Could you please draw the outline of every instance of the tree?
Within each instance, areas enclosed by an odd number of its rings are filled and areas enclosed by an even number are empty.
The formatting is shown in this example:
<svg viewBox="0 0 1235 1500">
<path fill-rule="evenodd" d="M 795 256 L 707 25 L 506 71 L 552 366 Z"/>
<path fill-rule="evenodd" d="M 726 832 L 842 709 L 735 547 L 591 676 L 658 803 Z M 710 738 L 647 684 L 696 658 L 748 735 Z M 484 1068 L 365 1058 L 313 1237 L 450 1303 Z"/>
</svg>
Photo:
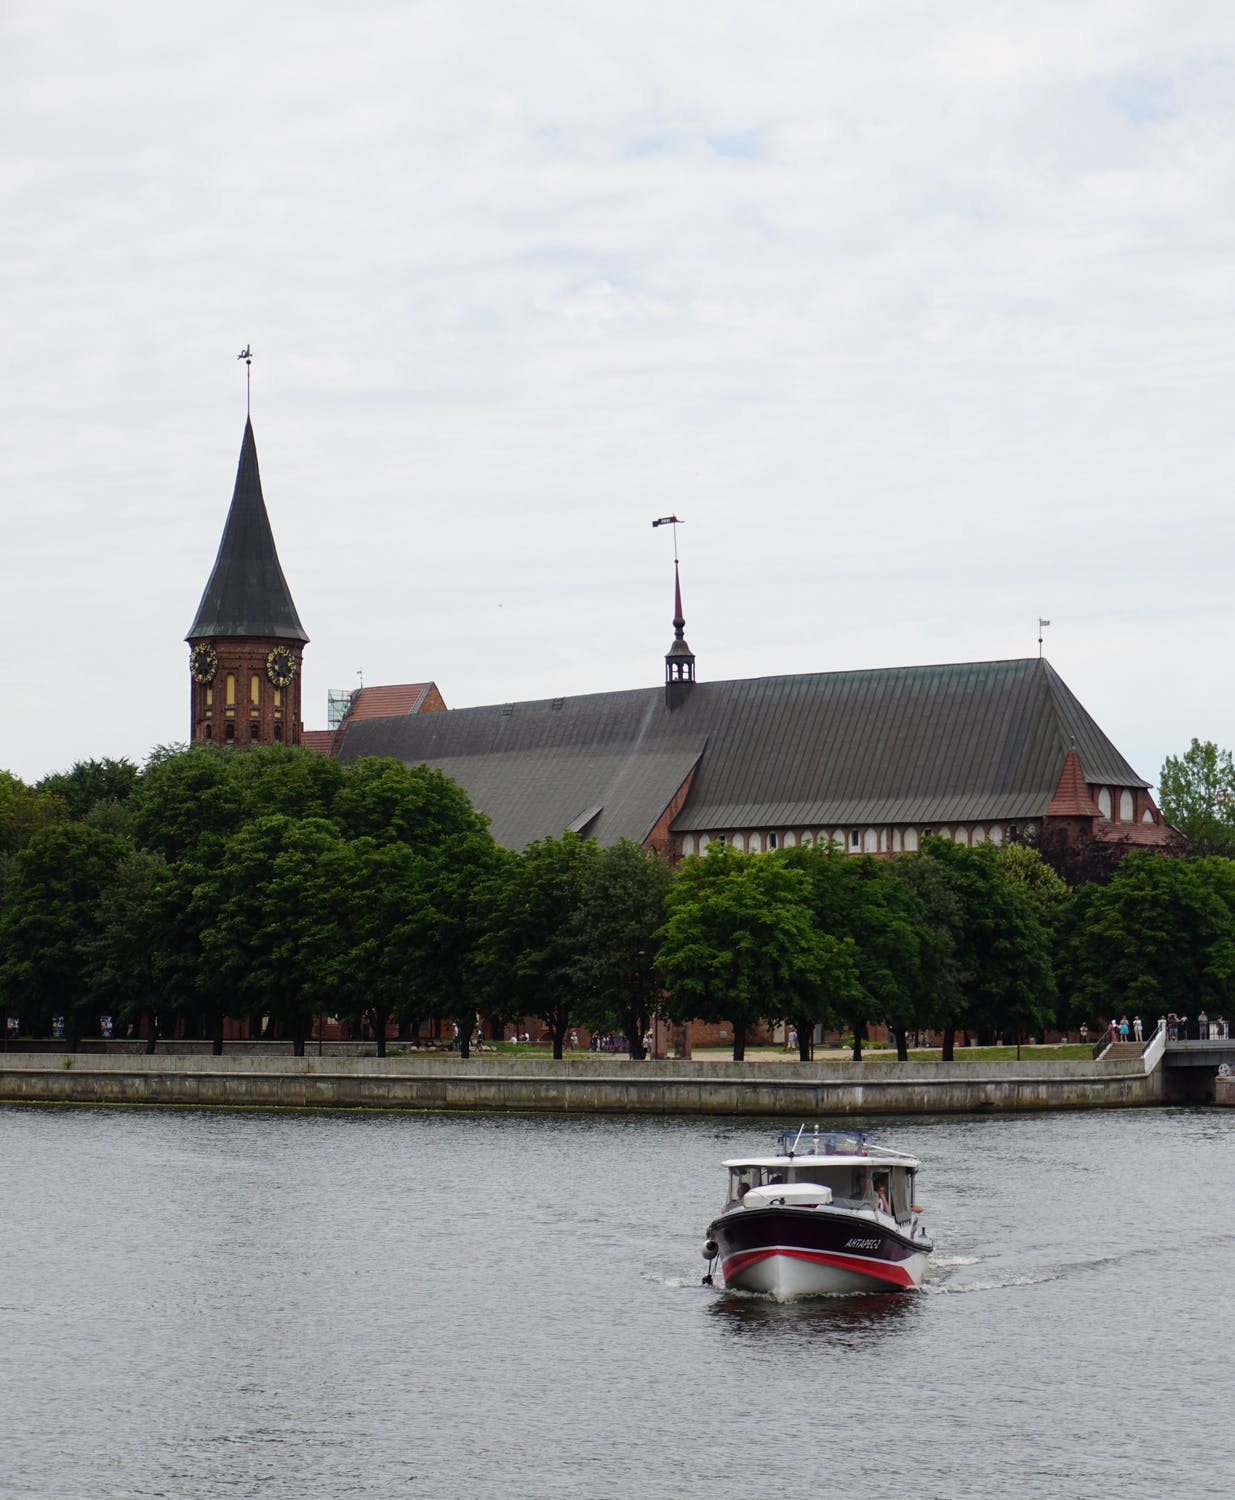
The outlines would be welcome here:
<svg viewBox="0 0 1235 1500">
<path fill-rule="evenodd" d="M 418 903 L 418 859 L 405 844 L 380 844 L 366 838 L 350 841 L 339 840 L 326 850 L 322 876 L 335 890 L 334 914 L 338 924 L 338 943 L 323 955 L 324 976 L 332 993 L 332 1007 L 371 1016 L 378 1056 L 385 1057 L 389 1018 L 407 1009 L 423 954 L 410 938 L 410 926 Z"/>
<path fill-rule="evenodd" d="M 1155 853 L 1141 851 L 1128 856 L 1107 886 L 1086 888 L 1077 901 L 1065 931 L 1063 970 L 1077 1003 L 1089 1017 L 1109 1018 L 1134 1009 L 1149 1019 L 1172 1010 L 1184 1016 L 1204 1006 L 1229 1007 L 1235 988 L 1235 924 L 1232 919 L 1227 861 L 1200 861 L 1164 859 Z"/>
<path fill-rule="evenodd" d="M 119 759 L 101 758 L 76 762 L 68 771 L 50 774 L 36 783 L 36 790 L 60 797 L 67 807 L 70 818 L 76 821 L 82 820 L 98 804 L 104 802 L 123 803 L 132 795 L 138 783 L 140 773 L 138 767 L 126 758 Z"/>
<path fill-rule="evenodd" d="M 445 1017 L 457 1026 L 460 1055 L 465 1059 L 470 1055 L 471 1036 L 480 1008 L 491 995 L 486 987 L 482 953 L 491 918 L 491 908 L 504 888 L 503 879 L 516 857 L 497 846 L 485 828 L 470 828 L 445 838 L 414 860 L 410 904 L 401 940 L 415 957 L 403 1014 L 418 1018 L 427 1015 Z M 502 995 L 493 1009 L 500 1011 L 510 998 Z"/>
<path fill-rule="evenodd" d="M 0 854 L 13 854 L 24 847 L 39 829 L 68 820 L 68 807 L 62 798 L 50 792 L 31 788 L 12 773 L 0 770 Z"/>
<path fill-rule="evenodd" d="M 294 820 L 280 814 L 248 822 L 227 841 L 221 861 L 195 894 L 192 913 L 199 926 L 202 953 L 201 988 L 213 1006 L 231 1010 L 235 1000 L 255 1014 L 267 1014 L 283 1035 L 292 1037 L 295 1055 L 302 1055 L 314 1015 L 331 1004 L 333 964 L 343 945 L 338 900 L 342 841 L 334 825 L 323 819 Z"/>
<path fill-rule="evenodd" d="M 223 747 L 199 744 L 188 749 L 160 751 L 146 763 L 134 799 L 133 835 L 139 845 L 161 852 L 170 865 L 190 856 L 209 865 L 217 860 L 227 839 L 240 828 L 250 814 L 249 798 L 237 764 L 245 757 Z"/>
<path fill-rule="evenodd" d="M 1042 857 L 1037 850 L 1021 843 L 1009 843 L 997 848 L 996 858 L 1005 875 L 1023 890 L 1043 913 L 1048 913 L 1066 904 L 1070 896 L 1068 884 Z"/>
<path fill-rule="evenodd" d="M 1235 848 L 1235 763 L 1229 750 L 1218 748 L 1213 742 L 1194 739 L 1182 757 L 1167 756 L 1160 774 L 1160 805 L 1167 822 L 1186 838 L 1196 853 L 1231 853 Z"/>
<path fill-rule="evenodd" d="M 812 908 L 820 932 L 828 936 L 833 959 L 828 969 L 833 989 L 824 995 L 804 1039 L 802 1024 L 796 1025 L 803 1057 L 809 1056 L 807 1044 L 815 1023 L 833 1027 L 844 1021 L 853 1029 L 854 1061 L 860 1061 L 868 1022 L 886 1021 L 897 1041 L 898 1055 L 907 1058 L 907 1027 L 913 1017 L 920 941 L 914 898 L 908 888 L 897 879 L 890 862 L 865 856 L 853 858 L 833 844 L 785 849 L 773 856 L 804 872 L 809 884 Z"/>
<path fill-rule="evenodd" d="M 423 765 L 409 767 L 394 759 L 364 758 L 347 767 L 344 780 L 334 800 L 333 817 L 348 838 L 367 836 L 381 842 L 403 842 L 419 852 L 442 844 L 446 840 L 465 833 L 487 831 L 488 820 L 474 809 L 465 791 L 442 772 Z"/>
<path fill-rule="evenodd" d="M 161 907 L 158 888 L 167 882 L 169 872 L 161 853 L 130 848 L 121 858 L 109 883 L 101 891 L 93 926 L 79 941 L 83 981 L 96 1009 L 108 1012 L 124 1026 L 139 1025 L 144 1016 L 147 1023 L 146 1052 L 154 1053 L 159 1033 L 159 972 L 161 952 Z"/>
<path fill-rule="evenodd" d="M 1039 1029 L 1051 1019 L 1055 988 L 1048 930 L 1033 899 L 1005 871 L 992 845 L 965 846 L 937 836 L 924 840 L 920 856 L 934 860 L 957 900 L 961 921 L 954 935 L 961 1023 L 984 1034 L 1013 1034 L 1018 1040 L 1026 1030 Z M 955 1026 L 944 1027 L 944 1056 L 950 1058 Z"/>
<path fill-rule="evenodd" d="M 554 1058 L 561 1060 L 578 988 L 577 972 L 579 931 L 575 915 L 582 901 L 590 867 L 599 857 L 599 845 L 568 831 L 559 838 L 546 837 L 531 843 L 517 858 L 501 865 L 501 875 L 493 887 L 493 905 L 481 955 L 485 992 L 500 995 L 517 1014 L 540 1016 L 550 1032 Z"/>
<path fill-rule="evenodd" d="M 632 1060 L 644 1059 L 643 1038 L 661 999 L 661 987 L 654 960 L 657 933 L 665 918 L 665 898 L 674 878 L 669 867 L 658 854 L 624 838 L 601 851 L 598 858 L 586 867 L 580 903 L 572 917 L 575 977 L 580 997 L 576 1014 L 593 1031 L 617 1029 L 628 1038 Z"/>
<path fill-rule="evenodd" d="M 20 1012 L 32 1031 L 47 1033 L 52 1016 L 64 1016 L 69 1049 L 76 1050 L 92 999 L 83 983 L 80 945 L 97 931 L 100 899 L 127 850 L 123 841 L 78 823 L 49 826 L 34 834 L 16 859 L 0 916 L 0 989 L 8 1008 Z"/>
<path fill-rule="evenodd" d="M 728 844 L 712 843 L 703 857 L 690 857 L 680 867 L 666 901 L 666 921 L 661 930 L 656 962 L 670 991 L 670 1014 L 677 1020 L 725 1021 L 733 1028 L 733 1060 L 743 1061 L 748 1030 L 760 1020 L 795 1015 L 827 990 L 828 970 L 833 951 L 815 924 L 807 876 L 780 860 L 735 852 Z"/>
</svg>

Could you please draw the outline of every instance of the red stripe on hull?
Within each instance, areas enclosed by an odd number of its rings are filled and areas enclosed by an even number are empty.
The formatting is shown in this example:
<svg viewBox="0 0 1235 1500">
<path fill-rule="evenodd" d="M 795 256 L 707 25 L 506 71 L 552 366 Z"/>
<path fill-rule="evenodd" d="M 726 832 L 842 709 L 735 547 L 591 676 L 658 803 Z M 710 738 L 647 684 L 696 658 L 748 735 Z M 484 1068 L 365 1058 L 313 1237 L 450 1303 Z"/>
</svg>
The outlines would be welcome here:
<svg viewBox="0 0 1235 1500">
<path fill-rule="evenodd" d="M 722 1268 L 726 1281 L 746 1268 L 774 1256 L 781 1256 L 832 1266 L 869 1277 L 874 1280 L 901 1287 L 913 1287 L 915 1283 L 908 1271 L 898 1264 L 827 1252 L 810 1251 L 789 1247 L 779 1247 L 735 1254 L 723 1262 Z"/>
</svg>

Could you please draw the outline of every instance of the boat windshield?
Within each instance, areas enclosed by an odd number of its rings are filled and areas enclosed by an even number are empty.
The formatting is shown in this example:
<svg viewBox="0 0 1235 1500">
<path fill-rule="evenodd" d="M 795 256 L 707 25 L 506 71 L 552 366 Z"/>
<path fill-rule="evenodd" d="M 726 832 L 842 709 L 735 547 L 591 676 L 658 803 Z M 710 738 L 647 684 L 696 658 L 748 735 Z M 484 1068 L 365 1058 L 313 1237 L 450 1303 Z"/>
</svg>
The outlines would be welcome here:
<svg viewBox="0 0 1235 1500">
<path fill-rule="evenodd" d="M 729 1170 L 729 1203 L 740 1202 L 750 1189 L 778 1183 L 816 1183 L 829 1187 L 835 1207 L 889 1212 L 899 1223 L 909 1220 L 912 1212 L 914 1172 L 903 1166 L 882 1164 L 874 1160 L 866 1161 L 788 1158 L 773 1164 L 765 1162 L 734 1164 Z"/>
</svg>

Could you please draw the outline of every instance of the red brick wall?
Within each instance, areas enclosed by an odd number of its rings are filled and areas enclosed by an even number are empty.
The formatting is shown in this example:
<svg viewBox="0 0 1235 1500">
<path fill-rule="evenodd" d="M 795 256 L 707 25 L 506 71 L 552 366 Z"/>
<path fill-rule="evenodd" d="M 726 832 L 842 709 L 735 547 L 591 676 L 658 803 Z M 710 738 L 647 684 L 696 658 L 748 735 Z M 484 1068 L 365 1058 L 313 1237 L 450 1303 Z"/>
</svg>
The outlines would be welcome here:
<svg viewBox="0 0 1235 1500">
<path fill-rule="evenodd" d="M 226 637 L 209 640 L 218 658 L 218 668 L 210 685 L 191 680 L 191 739 L 222 744 L 233 742 L 239 746 L 276 743 L 275 724 L 282 728 L 281 743 L 299 745 L 301 737 L 301 643 Z M 279 708 L 275 708 L 275 688 L 267 675 L 266 656 L 275 645 L 287 645 L 297 668 L 290 684 L 282 690 Z M 250 711 L 250 675 L 259 677 L 259 698 L 256 718 Z M 236 677 L 235 712 L 228 713 L 226 686 L 228 673 Z M 234 742 L 227 739 L 227 723 L 234 724 Z M 207 706 L 208 691 L 212 689 L 212 702 Z"/>
</svg>

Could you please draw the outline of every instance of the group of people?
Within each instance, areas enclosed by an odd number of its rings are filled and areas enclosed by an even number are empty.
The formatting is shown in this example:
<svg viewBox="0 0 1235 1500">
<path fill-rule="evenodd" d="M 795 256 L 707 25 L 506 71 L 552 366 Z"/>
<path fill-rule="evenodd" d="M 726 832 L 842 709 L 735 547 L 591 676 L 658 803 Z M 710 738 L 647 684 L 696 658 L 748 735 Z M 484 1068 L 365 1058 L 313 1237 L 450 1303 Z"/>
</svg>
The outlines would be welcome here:
<svg viewBox="0 0 1235 1500">
<path fill-rule="evenodd" d="M 1202 1041 L 1229 1039 L 1229 1024 L 1222 1016 L 1211 1020 L 1202 1008 L 1196 1019 L 1196 1038 Z M 1178 1016 L 1174 1011 L 1159 1019 L 1165 1023 L 1168 1041 L 1188 1040 L 1188 1016 Z"/>
<path fill-rule="evenodd" d="M 1125 1013 L 1119 1020 L 1112 1018 L 1104 1029 L 1106 1042 L 1129 1041 L 1142 1042 L 1144 1038 L 1144 1026 L 1140 1016 L 1135 1016 L 1130 1022 Z M 1193 1036 L 1201 1041 L 1230 1039 L 1229 1021 L 1221 1017 L 1210 1019 L 1202 1009 L 1196 1018 Z M 1180 1041 L 1189 1039 L 1189 1017 L 1170 1012 L 1159 1018 L 1158 1026 L 1165 1029 L 1167 1041 Z M 1089 1030 L 1086 1024 L 1080 1027 L 1080 1038 L 1083 1043 L 1089 1041 Z"/>
</svg>

